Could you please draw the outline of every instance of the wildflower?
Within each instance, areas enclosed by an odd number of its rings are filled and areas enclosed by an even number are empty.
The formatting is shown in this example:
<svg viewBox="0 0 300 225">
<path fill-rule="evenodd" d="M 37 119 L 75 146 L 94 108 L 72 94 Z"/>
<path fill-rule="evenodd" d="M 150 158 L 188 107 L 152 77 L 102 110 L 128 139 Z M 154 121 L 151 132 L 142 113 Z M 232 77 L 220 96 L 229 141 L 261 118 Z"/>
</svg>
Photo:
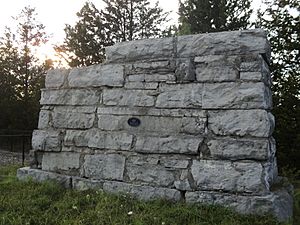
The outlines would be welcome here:
<svg viewBox="0 0 300 225">
<path fill-rule="evenodd" d="M 160 223 L 163 225 L 165 225 L 165 222 Z"/>
<path fill-rule="evenodd" d="M 72 209 L 77 210 L 78 209 L 77 206 L 73 205 L 72 208 Z"/>
<path fill-rule="evenodd" d="M 134 213 L 131 211 L 130 211 L 126 214 L 131 215 Z"/>
</svg>

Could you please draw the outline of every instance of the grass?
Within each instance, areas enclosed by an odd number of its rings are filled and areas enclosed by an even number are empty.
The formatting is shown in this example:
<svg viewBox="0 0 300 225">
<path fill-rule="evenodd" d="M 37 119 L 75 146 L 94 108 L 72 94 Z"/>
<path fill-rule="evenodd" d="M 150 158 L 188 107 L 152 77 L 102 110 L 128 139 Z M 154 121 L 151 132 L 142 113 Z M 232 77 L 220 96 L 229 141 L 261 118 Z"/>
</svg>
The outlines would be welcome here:
<svg viewBox="0 0 300 225">
<path fill-rule="evenodd" d="M 250 216 L 240 215 L 226 208 L 213 206 L 193 205 L 187 205 L 179 203 L 173 203 L 165 201 L 159 201 L 145 202 L 136 200 L 124 195 L 111 195 L 98 191 L 88 191 L 80 192 L 73 190 L 66 190 L 55 184 L 48 182 L 40 184 L 32 181 L 24 182 L 18 182 L 15 176 L 17 166 L 10 166 L 8 167 L 0 167 L 0 225 L 7 225 L 88 225 L 111 225 L 124 225 L 128 224 L 137 225 L 142 225 L 146 224 L 153 225 L 232 225 L 275 225 L 280 223 L 270 216 Z"/>
</svg>

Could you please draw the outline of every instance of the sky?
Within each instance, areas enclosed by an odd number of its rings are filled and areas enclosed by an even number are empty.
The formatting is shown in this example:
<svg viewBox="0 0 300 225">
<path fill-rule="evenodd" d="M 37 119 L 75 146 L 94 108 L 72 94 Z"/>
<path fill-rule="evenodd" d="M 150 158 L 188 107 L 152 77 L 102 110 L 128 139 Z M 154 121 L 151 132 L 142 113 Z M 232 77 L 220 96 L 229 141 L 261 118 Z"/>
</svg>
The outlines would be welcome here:
<svg viewBox="0 0 300 225">
<path fill-rule="evenodd" d="M 65 24 L 73 25 L 76 21 L 76 14 L 82 7 L 86 0 L 53 0 L 49 1 L 45 0 L 0 0 L 0 36 L 2 36 L 3 31 L 5 27 L 10 25 L 12 21 L 12 16 L 17 16 L 21 11 L 24 7 L 29 5 L 36 8 L 37 16 L 38 21 L 45 25 L 47 33 L 51 35 L 51 39 L 50 40 L 45 47 L 41 50 L 43 55 L 46 57 L 52 57 L 54 53 L 52 46 L 56 44 L 62 43 L 64 38 L 64 30 Z M 159 5 L 166 11 L 172 11 L 169 18 L 171 19 L 170 23 L 176 23 L 178 18 L 177 12 L 178 6 L 178 0 L 159 0 Z M 89 0 L 95 4 L 98 9 L 103 8 L 103 4 L 101 0 Z M 254 0 L 252 4 L 256 7 L 262 0 Z M 153 5 L 157 0 L 150 0 Z"/>
</svg>

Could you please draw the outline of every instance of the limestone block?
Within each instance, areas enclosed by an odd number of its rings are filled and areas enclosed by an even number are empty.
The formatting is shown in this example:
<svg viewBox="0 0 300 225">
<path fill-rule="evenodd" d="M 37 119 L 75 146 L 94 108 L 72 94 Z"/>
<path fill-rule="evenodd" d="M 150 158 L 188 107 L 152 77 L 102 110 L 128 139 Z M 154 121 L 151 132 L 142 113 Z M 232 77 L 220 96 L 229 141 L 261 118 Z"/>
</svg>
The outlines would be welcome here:
<svg viewBox="0 0 300 225">
<path fill-rule="evenodd" d="M 269 72 L 240 72 L 240 79 L 246 81 L 255 81 L 253 82 L 261 81 L 266 85 L 270 87 L 272 85 L 271 76 Z"/>
<path fill-rule="evenodd" d="M 42 170 L 55 172 L 63 170 L 64 171 L 69 171 L 79 169 L 80 165 L 79 158 L 80 160 L 80 155 L 79 153 L 67 152 L 62 152 L 58 153 L 45 153 L 43 154 L 42 163 Z"/>
<path fill-rule="evenodd" d="M 155 165 L 146 165 L 148 164 L 140 165 L 136 165 L 131 163 L 127 163 L 126 166 L 126 174 L 130 183 L 145 183 L 161 187 L 172 187 L 175 180 L 175 176 L 174 171 L 165 168 L 161 166 Z"/>
<path fill-rule="evenodd" d="M 272 114 L 264 110 L 227 110 L 225 111 L 209 111 L 208 127 L 214 134 L 221 135 L 249 136 L 258 137 L 270 137 L 273 131 L 274 127 L 274 118 Z"/>
<path fill-rule="evenodd" d="M 100 64 L 98 65 L 93 65 L 88 67 L 78 68 L 73 68 L 70 73 L 68 77 L 69 86 L 72 87 L 94 87 L 105 86 L 118 87 L 122 87 L 124 82 L 124 69 L 123 65 L 117 64 Z"/>
<path fill-rule="evenodd" d="M 125 107 L 127 106 L 121 107 L 116 106 L 110 107 L 111 106 L 106 107 L 100 106 L 97 110 L 97 114 L 120 115 L 141 116 L 145 115 L 152 116 L 160 116 L 181 117 L 197 117 L 202 120 L 207 118 L 206 117 L 206 113 L 204 110 L 192 109 L 162 109 L 152 108 L 130 107 Z"/>
<path fill-rule="evenodd" d="M 270 109 L 272 106 L 271 93 L 269 88 L 262 83 L 241 83 L 229 82 L 227 83 L 212 83 L 214 84 L 206 83 L 204 84 L 202 100 L 202 105 L 203 109 L 253 109 Z"/>
<path fill-rule="evenodd" d="M 113 106 L 117 105 L 118 106 L 142 106 L 146 107 L 149 106 L 153 106 L 155 102 L 155 97 L 152 95 L 155 95 L 155 92 L 151 91 L 137 90 L 132 90 L 112 89 L 107 89 L 103 91 L 103 103 L 104 105 Z"/>
<path fill-rule="evenodd" d="M 137 62 L 133 63 L 131 67 L 125 72 L 128 74 L 140 74 L 159 73 L 167 73 L 173 71 L 174 71 L 175 66 L 173 62 L 174 61 L 165 60 L 161 60 L 163 61 L 153 61 Z"/>
<path fill-rule="evenodd" d="M 190 157 L 174 155 L 165 156 L 159 155 L 151 155 L 140 154 L 136 155 L 132 155 L 127 158 L 127 163 L 128 163 L 141 166 L 148 165 L 160 165 L 166 168 L 177 169 L 185 169 L 189 166 L 191 159 Z"/>
<path fill-rule="evenodd" d="M 145 82 L 126 82 L 124 87 L 127 89 L 132 89 L 149 90 L 154 90 L 158 88 L 158 83 L 156 82 L 147 83 Z"/>
<path fill-rule="evenodd" d="M 128 125 L 127 120 L 132 117 L 130 116 L 103 115 L 99 114 L 98 117 L 98 127 L 103 130 L 110 131 L 115 130 L 115 131 L 119 130 L 123 130 L 127 131 L 131 133 L 139 133 L 152 132 L 164 134 L 176 134 L 180 133 L 193 134 L 199 134 L 204 133 L 206 119 L 197 117 L 181 117 L 183 118 L 177 117 L 168 117 L 146 116 L 138 116 L 141 122 L 140 126 L 136 127 L 132 127 Z"/>
<path fill-rule="evenodd" d="M 242 72 L 264 72 L 268 73 L 270 72 L 269 67 L 263 56 L 260 54 L 256 54 L 254 55 L 250 55 L 242 56 L 242 61 L 240 65 L 240 69 L 238 69 Z"/>
<path fill-rule="evenodd" d="M 43 105 L 94 105 L 100 102 L 100 100 L 101 92 L 97 90 L 91 89 L 71 89 L 49 90 L 44 90 L 46 89 L 42 90 L 40 104 Z"/>
<path fill-rule="evenodd" d="M 81 129 L 85 129 L 92 128 L 93 124 L 94 124 L 95 118 L 96 107 L 89 106 L 83 107 L 59 107 L 59 106 L 54 108 L 53 113 L 53 127 L 56 128 L 60 128 Z"/>
<path fill-rule="evenodd" d="M 135 150 L 136 152 L 145 153 L 149 153 L 168 154 L 166 153 L 184 154 L 193 155 L 198 154 L 198 150 L 200 145 L 203 141 L 203 138 L 200 136 L 194 137 L 196 136 L 169 136 L 165 137 L 149 136 L 137 136 L 137 142 L 136 140 Z"/>
<path fill-rule="evenodd" d="M 52 181 L 56 182 L 66 188 L 71 188 L 71 178 L 70 176 L 57 174 L 58 173 L 49 172 L 37 169 L 32 169 L 28 167 L 22 167 L 24 168 L 19 168 L 17 171 L 17 178 L 22 181 L 27 181 L 25 180 L 31 179 L 38 182 Z"/>
<path fill-rule="evenodd" d="M 64 145 L 69 146 L 86 147 L 103 149 L 120 150 L 130 150 L 131 148 L 133 136 L 129 134 L 120 132 L 104 132 L 96 129 L 93 129 L 85 131 L 71 130 L 67 130 L 66 133 L 64 141 Z"/>
<path fill-rule="evenodd" d="M 136 185 L 120 182 L 105 182 L 103 186 L 104 191 L 117 194 L 123 193 L 124 194 L 129 194 L 134 197 L 140 199 L 145 200 L 164 199 L 177 202 L 181 200 L 181 195 L 180 191 L 174 189 L 164 188 L 159 188 L 142 185 Z"/>
<path fill-rule="evenodd" d="M 125 167 L 125 157 L 121 155 L 117 154 L 98 154 L 94 155 L 86 155 L 84 158 L 84 162 L 81 176 L 87 177 L 89 178 L 100 179 L 117 180 L 122 181 Z"/>
<path fill-rule="evenodd" d="M 49 70 L 46 76 L 45 83 L 45 87 L 48 88 L 59 88 L 63 87 L 65 81 L 70 71 L 71 70 L 63 69 L 51 69 L 53 70 Z"/>
<path fill-rule="evenodd" d="M 168 58 L 172 57 L 174 54 L 174 38 L 164 38 L 162 39 L 149 39 L 139 40 L 132 42 L 124 42 L 118 43 L 113 46 L 106 47 L 106 61 L 108 62 L 127 61 L 131 61 L 147 59 Z"/>
<path fill-rule="evenodd" d="M 202 84 L 177 84 L 175 85 L 161 84 L 159 88 L 160 92 L 157 99 L 156 106 L 156 107 L 161 108 L 201 108 L 202 104 L 202 91 L 203 87 Z"/>
<path fill-rule="evenodd" d="M 266 34 L 263 30 L 259 29 L 253 29 L 255 30 L 221 32 L 215 33 L 210 33 L 193 35 L 179 36 L 177 44 L 177 57 L 187 57 L 203 55 L 244 55 L 252 53 L 253 54 L 265 54 L 268 59 L 270 56 L 270 46 L 266 38 Z"/>
<path fill-rule="evenodd" d="M 176 68 L 175 72 L 176 80 L 177 82 L 181 82 L 194 81 L 195 79 L 195 69 L 193 61 L 189 58 L 187 59 L 178 59 L 176 62 Z"/>
<path fill-rule="evenodd" d="M 209 140 L 207 144 L 210 156 L 211 158 L 226 159 L 234 160 L 241 159 L 249 159 L 262 160 L 266 160 L 270 157 L 272 153 L 270 140 L 266 138 L 267 139 L 261 139 L 239 138 L 233 138 L 228 137 L 224 138 L 216 138 Z"/>
<path fill-rule="evenodd" d="M 46 130 L 34 130 L 32 136 L 32 146 L 33 150 L 50 151 L 60 151 L 61 149 L 62 135 L 60 131 Z"/>
<path fill-rule="evenodd" d="M 72 187 L 73 189 L 82 191 L 89 190 L 102 190 L 104 181 L 100 180 L 84 179 L 86 178 L 76 177 L 72 177 Z"/>
<path fill-rule="evenodd" d="M 260 193 L 265 193 L 269 191 L 268 177 L 263 177 L 268 174 L 265 174 L 263 166 L 259 163 L 255 162 L 234 162 L 226 161 L 204 160 L 193 160 L 193 163 L 191 167 L 191 172 L 196 184 L 198 190 L 215 190 L 233 192 Z"/>
<path fill-rule="evenodd" d="M 233 208 L 236 211 L 243 214 L 257 214 L 261 215 L 270 214 L 274 215 L 278 220 L 282 221 L 286 221 L 292 217 L 293 211 L 293 198 L 291 194 L 285 188 L 281 188 L 275 192 L 271 193 L 267 195 L 257 196 L 247 196 L 225 193 L 213 192 L 209 191 L 189 192 L 186 193 L 186 202 L 191 203 L 199 203 L 220 205 Z"/>
<path fill-rule="evenodd" d="M 45 110 L 41 109 L 39 114 L 38 129 L 46 129 L 52 126 L 51 119 L 51 111 L 47 110 Z"/>
<path fill-rule="evenodd" d="M 193 183 L 191 175 L 189 171 L 185 170 L 183 170 L 178 181 L 177 179 L 174 183 L 175 187 L 176 187 L 176 189 L 183 191 L 190 191 L 194 189 L 192 187 L 191 184 L 192 182 Z M 191 179 L 191 182 L 190 181 Z"/>
</svg>

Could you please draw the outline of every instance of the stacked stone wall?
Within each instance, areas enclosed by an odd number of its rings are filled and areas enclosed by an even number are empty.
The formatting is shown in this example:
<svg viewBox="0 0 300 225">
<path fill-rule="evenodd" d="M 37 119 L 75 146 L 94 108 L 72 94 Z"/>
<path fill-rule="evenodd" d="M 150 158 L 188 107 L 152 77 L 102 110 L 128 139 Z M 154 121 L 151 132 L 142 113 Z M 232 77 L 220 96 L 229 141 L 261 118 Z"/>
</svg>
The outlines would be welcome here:
<svg viewBox="0 0 300 225">
<path fill-rule="evenodd" d="M 42 90 L 40 115 L 38 129 L 33 132 L 33 147 L 35 154 L 35 162 L 31 169 L 19 169 L 19 178 L 31 176 L 38 180 L 55 179 L 66 186 L 78 189 L 99 188 L 115 193 L 124 192 L 143 199 L 164 198 L 175 201 L 197 202 L 226 205 L 245 213 L 272 213 L 281 219 L 285 219 L 291 215 L 291 198 L 288 192 L 284 190 L 272 192 L 272 185 L 278 181 L 275 153 L 275 142 L 272 136 L 274 128 L 274 118 L 270 111 L 272 107 L 270 73 L 269 68 L 270 48 L 263 30 L 251 30 L 184 36 L 159 39 L 151 39 L 120 43 L 106 49 L 107 61 L 103 64 L 68 70 L 55 69 L 48 73 L 46 79 L 46 88 Z"/>
</svg>

